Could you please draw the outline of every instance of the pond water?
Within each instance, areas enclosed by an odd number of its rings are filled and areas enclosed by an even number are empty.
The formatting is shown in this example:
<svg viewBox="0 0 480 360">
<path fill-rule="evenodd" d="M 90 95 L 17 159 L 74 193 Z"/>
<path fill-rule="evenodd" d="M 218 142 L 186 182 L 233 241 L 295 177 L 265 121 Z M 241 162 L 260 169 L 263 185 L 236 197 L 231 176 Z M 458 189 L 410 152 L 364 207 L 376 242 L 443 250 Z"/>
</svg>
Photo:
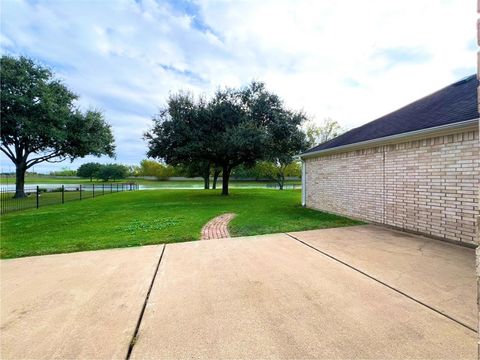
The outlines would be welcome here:
<svg viewBox="0 0 480 360">
<path fill-rule="evenodd" d="M 60 189 L 63 185 L 66 191 L 73 191 L 78 190 L 82 185 L 82 189 L 89 190 L 93 188 L 93 184 L 89 184 L 85 183 L 81 184 L 73 184 L 51 183 L 29 183 L 25 185 L 25 192 L 36 191 L 37 185 L 41 189 L 47 189 L 48 192 L 53 190 Z M 6 184 L 2 183 L 0 186 L 0 190 L 3 192 L 15 192 L 15 184 Z M 102 184 L 95 184 L 95 189 L 102 189 Z M 104 189 L 110 189 L 110 184 L 104 184 Z M 116 188 L 117 184 L 112 184 L 114 190 Z M 118 183 L 118 187 L 121 188 L 122 184 Z M 125 185 L 125 189 L 126 189 L 128 185 Z"/>
<path fill-rule="evenodd" d="M 159 182 L 159 183 L 144 185 L 145 184 L 139 185 L 139 190 L 148 190 L 171 189 L 203 189 L 203 183 L 199 182 L 194 184 L 188 183 L 183 184 L 180 182 Z M 92 184 L 85 183 L 79 184 L 45 183 L 30 183 L 25 185 L 26 191 L 34 191 L 38 185 L 38 187 L 44 189 L 51 190 L 60 188 L 64 185 L 66 191 L 71 191 L 81 187 L 89 190 L 92 186 Z M 229 188 L 242 188 L 246 189 L 251 188 L 251 189 L 260 188 L 276 188 L 275 184 L 270 184 L 264 183 L 252 184 L 251 182 L 246 184 L 238 183 L 230 183 Z M 5 192 L 10 192 L 15 191 L 15 184 L 8 183 L 10 184 L 0 183 L 0 189 Z M 285 189 L 300 189 L 302 185 L 293 185 L 289 184 L 285 185 Z M 103 184 L 95 184 L 95 189 L 100 189 Z M 105 189 L 110 188 L 110 184 L 105 184 Z M 217 184 L 217 189 L 221 189 L 221 184 Z M 113 184 L 114 189 L 117 184 Z M 117 186 L 121 186 L 120 182 Z"/>
</svg>

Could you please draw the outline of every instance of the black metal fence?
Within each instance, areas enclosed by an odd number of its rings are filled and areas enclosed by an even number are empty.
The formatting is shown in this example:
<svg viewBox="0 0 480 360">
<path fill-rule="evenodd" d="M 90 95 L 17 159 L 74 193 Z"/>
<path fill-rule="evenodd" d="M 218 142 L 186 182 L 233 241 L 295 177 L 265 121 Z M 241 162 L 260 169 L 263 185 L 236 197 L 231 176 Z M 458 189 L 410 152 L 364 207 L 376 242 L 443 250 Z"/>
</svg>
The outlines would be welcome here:
<svg viewBox="0 0 480 360">
<path fill-rule="evenodd" d="M 297 189 L 301 189 L 302 185 L 300 184 L 284 184 L 283 187 L 284 190 L 290 189 L 294 190 Z M 268 184 L 267 183 L 266 188 L 280 189 L 280 188 L 279 184 L 278 184 L 274 183 L 276 184 Z"/>
<path fill-rule="evenodd" d="M 23 198 L 14 198 L 15 192 L 14 188 L 0 187 L 0 214 L 3 214 L 14 211 L 32 208 L 37 208 L 49 205 L 58 204 L 63 204 L 67 202 L 78 200 L 82 200 L 119 192 L 139 190 L 139 186 L 135 183 L 113 183 L 109 184 L 93 184 L 75 185 L 29 186 L 25 186 L 25 192 L 27 196 Z"/>
</svg>

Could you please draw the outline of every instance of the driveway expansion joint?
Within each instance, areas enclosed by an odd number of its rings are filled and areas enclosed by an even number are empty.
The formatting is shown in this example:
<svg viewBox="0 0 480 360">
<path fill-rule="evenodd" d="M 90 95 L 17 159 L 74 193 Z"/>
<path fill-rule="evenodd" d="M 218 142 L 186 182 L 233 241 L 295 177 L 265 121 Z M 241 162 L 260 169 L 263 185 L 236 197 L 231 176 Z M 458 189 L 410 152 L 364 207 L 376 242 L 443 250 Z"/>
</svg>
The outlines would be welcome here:
<svg viewBox="0 0 480 360">
<path fill-rule="evenodd" d="M 126 356 L 126 360 L 130 359 L 133 349 L 138 338 L 138 334 L 143 318 L 148 301 L 159 269 L 160 264 L 162 260 L 166 246 L 166 244 L 164 244 L 155 269 L 151 282 L 144 301 L 134 332 L 131 340 L 129 346 L 128 351 Z"/>
<path fill-rule="evenodd" d="M 288 233 L 283 233 L 286 235 L 304 245 L 335 261 L 363 275 L 400 294 L 421 305 L 429 309 L 470 330 L 476 333 L 479 332 L 474 328 L 436 308 L 431 306 L 396 288 L 361 270 L 327 253 Z"/>
</svg>

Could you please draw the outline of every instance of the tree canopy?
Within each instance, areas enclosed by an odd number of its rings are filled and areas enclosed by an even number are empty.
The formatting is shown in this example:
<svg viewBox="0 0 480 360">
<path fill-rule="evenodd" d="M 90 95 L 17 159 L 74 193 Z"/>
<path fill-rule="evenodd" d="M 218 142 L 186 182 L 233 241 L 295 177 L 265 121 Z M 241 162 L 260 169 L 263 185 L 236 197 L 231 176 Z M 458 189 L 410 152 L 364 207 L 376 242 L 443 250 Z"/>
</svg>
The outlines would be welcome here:
<svg viewBox="0 0 480 360">
<path fill-rule="evenodd" d="M 26 170 L 34 165 L 45 161 L 56 162 L 91 155 L 99 156 L 103 155 L 114 156 L 114 139 L 110 127 L 105 121 L 101 112 L 97 110 L 89 110 L 83 113 L 75 104 L 78 96 L 71 91 L 47 68 L 36 63 L 32 60 L 25 57 L 17 58 L 5 55 L 0 58 L 1 102 L 0 116 L 2 131 L 0 137 L 1 142 L 0 149 L 16 166 L 16 197 L 24 197 L 24 179 Z"/>
<path fill-rule="evenodd" d="M 101 164 L 92 162 L 87 163 L 83 164 L 77 169 L 77 176 L 84 178 L 89 178 L 91 182 L 93 178 L 97 178 L 98 176 L 99 171 L 102 166 Z"/>
<path fill-rule="evenodd" d="M 317 124 L 311 121 L 306 124 L 306 134 L 309 146 L 310 147 L 323 143 L 336 137 L 340 135 L 346 131 L 337 121 L 330 118 L 325 118 L 321 123 Z"/>
<path fill-rule="evenodd" d="M 285 177 L 291 169 L 294 162 L 294 157 L 309 147 L 305 134 L 300 127 L 307 118 L 302 112 L 283 111 L 277 122 L 274 122 L 271 127 L 273 134 L 271 138 L 271 142 L 268 149 L 266 158 L 271 162 L 272 166 L 269 176 L 278 183 L 280 190 L 284 188 Z"/>
<path fill-rule="evenodd" d="M 205 168 L 204 174 L 209 177 L 211 165 L 222 170 L 222 194 L 227 196 L 230 175 L 233 169 L 239 165 L 252 166 L 257 160 L 270 159 L 285 162 L 305 147 L 305 135 L 300 129 L 300 124 L 306 117 L 301 113 L 287 110 L 279 97 L 268 91 L 262 82 L 253 82 L 246 86 L 238 89 L 228 88 L 218 90 L 209 101 L 202 97 L 195 99 L 192 94 L 183 92 L 171 95 L 166 105 L 153 120 L 153 128 L 144 135 L 149 147 L 148 156 L 162 159 L 169 165 L 183 164 L 198 167 L 201 163 Z"/>
<path fill-rule="evenodd" d="M 170 177 L 175 176 L 178 171 L 177 169 L 169 165 L 165 165 L 156 161 L 144 159 L 140 163 L 140 167 L 138 168 L 137 175 L 142 176 L 153 176 L 159 178 L 166 178 Z"/>
<path fill-rule="evenodd" d="M 124 166 L 125 165 L 113 164 L 107 164 L 101 166 L 97 174 L 98 178 L 99 178 L 104 181 L 115 180 L 126 178 L 128 175 L 128 167 Z"/>
</svg>

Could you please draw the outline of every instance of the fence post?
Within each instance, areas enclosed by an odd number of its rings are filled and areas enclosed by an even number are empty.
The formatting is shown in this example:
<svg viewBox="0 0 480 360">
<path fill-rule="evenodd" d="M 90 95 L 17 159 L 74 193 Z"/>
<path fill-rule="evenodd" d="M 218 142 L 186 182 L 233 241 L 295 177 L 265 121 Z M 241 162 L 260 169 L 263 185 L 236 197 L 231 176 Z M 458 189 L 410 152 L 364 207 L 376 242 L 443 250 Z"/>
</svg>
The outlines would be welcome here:
<svg viewBox="0 0 480 360">
<path fill-rule="evenodd" d="M 64 190 L 64 185 L 62 185 L 62 204 L 64 204 L 64 192 L 65 188 Z"/>
<path fill-rule="evenodd" d="M 82 187 L 81 183 L 79 187 L 80 193 L 80 200 L 82 200 Z"/>
<path fill-rule="evenodd" d="M 92 192 L 92 196 L 94 199 L 95 195 L 95 184 L 93 184 Z"/>
<path fill-rule="evenodd" d="M 110 187 L 110 193 L 113 193 L 113 185 L 111 182 Z"/>
<path fill-rule="evenodd" d="M 116 192 L 118 192 L 118 182 L 116 185 Z"/>
<path fill-rule="evenodd" d="M 36 186 L 36 207 L 38 210 L 39 206 L 39 186 Z"/>
<path fill-rule="evenodd" d="M 104 184 L 102 184 L 102 195 L 104 195 Z"/>
</svg>

